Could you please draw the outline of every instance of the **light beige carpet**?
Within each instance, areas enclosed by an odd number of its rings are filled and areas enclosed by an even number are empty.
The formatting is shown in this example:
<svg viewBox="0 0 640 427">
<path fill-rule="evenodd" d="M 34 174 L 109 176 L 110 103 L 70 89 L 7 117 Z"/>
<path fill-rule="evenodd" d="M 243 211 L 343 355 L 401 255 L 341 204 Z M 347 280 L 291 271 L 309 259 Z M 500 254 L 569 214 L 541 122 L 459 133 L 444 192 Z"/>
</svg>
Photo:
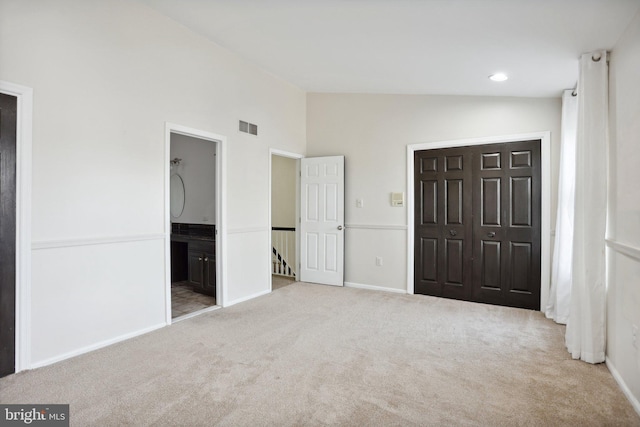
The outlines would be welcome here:
<svg viewBox="0 0 640 427">
<path fill-rule="evenodd" d="M 272 275 L 272 290 L 274 291 L 290 285 L 295 282 L 295 278 L 280 276 L 276 275 Z"/>
<path fill-rule="evenodd" d="M 451 425 L 474 426 L 640 426 L 640 420 L 604 365 L 595 366 L 571 360 L 563 345 L 564 327 L 555 324 L 537 312 L 426 297 L 296 283 L 258 299 L 208 313 L 140 337 L 51 366 L 0 379 L 0 402 L 5 403 L 71 403 L 71 425 L 80 426 L 158 425 L 165 426 L 315 426 L 338 425 L 371 426 Z"/>
</svg>

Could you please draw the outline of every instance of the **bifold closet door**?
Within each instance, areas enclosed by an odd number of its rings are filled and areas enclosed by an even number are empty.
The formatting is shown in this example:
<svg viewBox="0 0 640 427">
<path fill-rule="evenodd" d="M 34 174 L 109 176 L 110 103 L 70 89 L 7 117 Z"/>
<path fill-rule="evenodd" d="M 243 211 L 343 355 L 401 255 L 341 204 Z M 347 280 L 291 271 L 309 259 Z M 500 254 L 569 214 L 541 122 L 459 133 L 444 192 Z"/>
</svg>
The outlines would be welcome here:
<svg viewBox="0 0 640 427">
<path fill-rule="evenodd" d="M 17 97 L 0 93 L 0 377 L 15 373 L 16 327 L 16 225 L 16 198 L 17 194 L 16 179 L 17 103 Z"/>
<path fill-rule="evenodd" d="M 414 293 L 539 310 L 540 284 L 541 178 L 540 165 L 540 141 L 530 141 L 419 151 L 415 153 L 415 195 L 415 242 Z"/>
<path fill-rule="evenodd" d="M 481 146 L 474 150 L 473 171 L 473 235 L 473 300 L 481 302 L 532 309 L 540 309 L 541 209 L 541 189 L 540 140 Z"/>
<path fill-rule="evenodd" d="M 472 292 L 472 242 L 472 196 L 471 192 L 472 162 L 471 153 L 465 149 L 442 149 L 416 152 L 415 159 L 415 293 L 467 300 L 471 298 Z"/>
</svg>

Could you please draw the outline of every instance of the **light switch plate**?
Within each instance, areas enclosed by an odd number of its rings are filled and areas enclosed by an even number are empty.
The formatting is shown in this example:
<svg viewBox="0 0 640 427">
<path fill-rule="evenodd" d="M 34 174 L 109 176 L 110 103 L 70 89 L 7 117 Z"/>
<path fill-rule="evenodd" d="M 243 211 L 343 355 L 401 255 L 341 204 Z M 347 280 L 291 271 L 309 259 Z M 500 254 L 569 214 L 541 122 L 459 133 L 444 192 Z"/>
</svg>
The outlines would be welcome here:
<svg viewBox="0 0 640 427">
<path fill-rule="evenodd" d="M 363 208 L 363 199 L 356 199 L 356 207 L 359 208 Z"/>
</svg>

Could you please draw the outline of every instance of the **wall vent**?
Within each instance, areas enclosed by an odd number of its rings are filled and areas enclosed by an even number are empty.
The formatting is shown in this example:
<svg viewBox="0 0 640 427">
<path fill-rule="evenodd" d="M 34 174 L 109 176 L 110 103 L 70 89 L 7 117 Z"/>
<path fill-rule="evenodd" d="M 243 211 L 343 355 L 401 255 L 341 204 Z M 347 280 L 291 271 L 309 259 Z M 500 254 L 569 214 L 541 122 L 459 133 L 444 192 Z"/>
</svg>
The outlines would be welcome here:
<svg viewBox="0 0 640 427">
<path fill-rule="evenodd" d="M 255 124 L 240 120 L 239 123 L 239 131 L 242 132 L 251 134 L 257 136 L 258 134 L 258 126 Z"/>
</svg>

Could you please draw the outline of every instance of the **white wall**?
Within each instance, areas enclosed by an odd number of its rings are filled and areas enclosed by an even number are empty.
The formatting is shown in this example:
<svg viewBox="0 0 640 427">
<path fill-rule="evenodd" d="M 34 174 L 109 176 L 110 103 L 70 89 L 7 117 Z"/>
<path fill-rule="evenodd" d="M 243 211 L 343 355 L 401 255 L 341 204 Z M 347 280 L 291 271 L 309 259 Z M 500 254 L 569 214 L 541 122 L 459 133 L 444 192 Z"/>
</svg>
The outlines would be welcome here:
<svg viewBox="0 0 640 427">
<path fill-rule="evenodd" d="M 632 325 L 640 326 L 640 186 L 640 167 L 640 86 L 638 82 L 640 67 L 640 12 L 625 32 L 612 51 L 610 65 L 610 173 L 609 228 L 607 314 L 607 363 L 640 414 L 640 332 L 638 338 L 638 348 L 632 345 Z"/>
<path fill-rule="evenodd" d="M 165 121 L 227 136 L 226 208 L 229 230 L 227 260 L 238 260 L 225 265 L 229 304 L 268 290 L 269 236 L 268 188 L 269 148 L 305 153 L 305 93 L 249 65 L 232 54 L 143 5 L 131 0 L 93 1 L 2 0 L 0 18 L 0 79 L 34 88 L 33 171 L 33 263 L 31 341 L 33 366 L 44 364 L 164 324 L 164 227 Z M 260 125 L 260 137 L 237 133 L 239 118 Z"/>
<path fill-rule="evenodd" d="M 552 159 L 552 201 L 551 212 L 555 212 L 560 129 L 561 105 L 560 98 L 523 98 L 397 95 L 323 94 L 312 93 L 307 95 L 307 155 L 312 156 L 345 154 L 345 206 L 347 226 L 345 240 L 345 280 L 351 283 L 406 291 L 407 256 L 406 251 L 407 215 L 406 208 L 391 207 L 390 192 L 407 192 L 406 173 L 406 146 L 410 144 L 545 131 L 551 131 Z M 375 256 L 383 257 L 383 266 L 375 266 Z M 356 208 L 356 199 L 363 199 L 363 208 Z"/>
<path fill-rule="evenodd" d="M 178 134 L 171 134 L 170 149 L 170 159 L 181 158 L 180 164 L 172 166 L 171 174 L 177 173 L 182 179 L 185 189 L 185 200 L 183 212 L 179 217 L 172 217 L 171 222 L 198 224 L 215 224 L 216 176 L 216 143 L 211 141 L 196 138 Z"/>
</svg>

